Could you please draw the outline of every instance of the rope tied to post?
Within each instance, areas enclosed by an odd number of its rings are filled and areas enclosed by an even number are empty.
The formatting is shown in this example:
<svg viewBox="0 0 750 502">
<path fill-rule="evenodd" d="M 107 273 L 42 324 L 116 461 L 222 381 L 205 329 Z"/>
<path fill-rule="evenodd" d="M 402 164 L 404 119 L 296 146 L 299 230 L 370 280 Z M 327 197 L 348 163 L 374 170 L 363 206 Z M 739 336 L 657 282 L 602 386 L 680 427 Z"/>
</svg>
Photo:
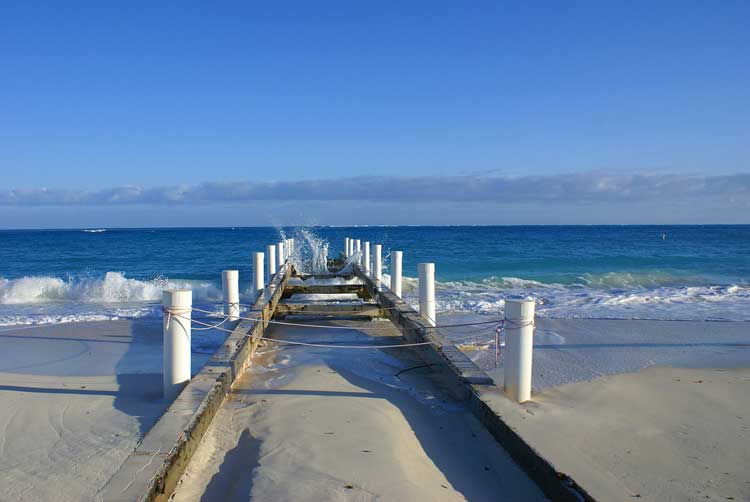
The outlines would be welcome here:
<svg viewBox="0 0 750 502">
<path fill-rule="evenodd" d="M 521 328 L 530 326 L 535 327 L 535 322 L 533 318 L 527 322 L 504 319 L 499 322 L 495 331 L 495 367 L 497 367 L 499 362 L 500 353 L 499 344 L 499 340 L 501 332 L 505 330 L 507 324 L 511 328 Z"/>
<path fill-rule="evenodd" d="M 167 314 L 167 318 L 165 324 L 165 328 L 169 328 L 172 316 L 173 315 L 179 313 L 190 312 L 193 310 L 192 307 L 177 307 L 167 308 L 161 305 L 161 311 L 166 314 Z"/>
</svg>

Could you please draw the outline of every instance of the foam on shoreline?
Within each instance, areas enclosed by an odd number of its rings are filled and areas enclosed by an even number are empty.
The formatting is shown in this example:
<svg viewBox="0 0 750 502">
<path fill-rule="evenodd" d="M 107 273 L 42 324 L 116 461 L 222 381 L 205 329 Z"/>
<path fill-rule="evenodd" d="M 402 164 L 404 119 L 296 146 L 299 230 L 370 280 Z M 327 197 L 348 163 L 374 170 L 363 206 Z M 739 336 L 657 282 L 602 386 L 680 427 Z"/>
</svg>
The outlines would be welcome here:
<svg viewBox="0 0 750 502">
<path fill-rule="evenodd" d="M 537 316 L 546 318 L 749 321 L 750 286 L 743 284 L 717 284 L 673 285 L 675 278 L 635 277 L 631 274 L 606 274 L 569 284 L 552 284 L 515 277 L 490 278 L 479 281 L 449 281 L 436 283 L 436 298 L 438 311 L 498 316 L 502 314 L 506 297 L 532 297 L 537 303 Z M 9 279 L 0 277 L 0 326 L 32 324 L 51 324 L 103 320 L 130 319 L 161 316 L 159 305 L 162 289 L 185 288 L 193 290 L 194 303 L 205 308 L 222 302 L 222 291 L 218 281 L 155 277 L 149 280 L 131 278 L 120 272 L 110 271 L 100 277 L 76 276 L 65 278 L 46 276 L 32 276 Z M 415 308 L 418 304 L 418 285 L 415 277 L 403 277 L 403 298 Z M 391 277 L 384 272 L 382 281 L 389 286 Z M 342 278 L 329 283 L 343 283 Z M 245 294 L 242 299 L 248 300 L 251 295 Z"/>
</svg>

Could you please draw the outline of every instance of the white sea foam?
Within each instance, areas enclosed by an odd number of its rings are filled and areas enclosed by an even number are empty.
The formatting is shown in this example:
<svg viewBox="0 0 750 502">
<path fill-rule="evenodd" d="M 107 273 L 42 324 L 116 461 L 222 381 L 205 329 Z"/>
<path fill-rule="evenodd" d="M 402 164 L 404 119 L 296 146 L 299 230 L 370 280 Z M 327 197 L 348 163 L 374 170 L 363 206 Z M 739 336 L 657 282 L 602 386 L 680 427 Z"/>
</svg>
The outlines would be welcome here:
<svg viewBox="0 0 750 502">
<path fill-rule="evenodd" d="M 41 276 L 33 276 L 14 279 L 0 278 L 0 305 L 5 305 L 58 302 L 95 303 L 117 303 L 159 301 L 163 290 L 170 288 L 185 288 L 194 290 L 194 298 L 207 300 L 221 298 L 221 292 L 215 285 L 209 282 L 180 280 L 170 280 L 158 277 L 148 281 L 126 278 L 124 274 L 119 272 L 107 272 L 103 278 L 92 278 L 88 277 L 63 279 L 57 277 Z"/>
<path fill-rule="evenodd" d="M 546 284 L 531 280 L 505 277 L 488 279 L 477 282 L 466 281 L 436 282 L 436 298 L 438 311 L 471 312 L 483 314 L 497 314 L 503 311 L 506 298 L 528 298 L 536 300 L 538 315 L 546 317 L 585 318 L 658 319 L 709 320 L 750 320 L 750 285 L 668 286 L 647 287 L 639 284 L 631 287 L 608 288 L 599 286 L 591 287 L 579 285 Z M 403 288 L 405 300 L 417 308 L 418 279 L 404 276 Z M 627 278 L 623 276 L 617 280 L 620 285 Z"/>
<path fill-rule="evenodd" d="M 550 284 L 519 277 L 491 277 L 477 281 L 445 281 L 436 283 L 437 308 L 439 312 L 460 312 L 496 316 L 502 313 L 506 297 L 524 297 L 536 300 L 538 316 L 546 317 L 579 318 L 722 320 L 750 320 L 750 284 L 674 286 L 680 280 L 661 274 L 647 274 L 609 273 L 596 276 L 587 275 L 570 284 Z M 114 271 L 98 277 L 69 277 L 34 276 L 10 279 L 0 278 L 0 325 L 27 324 L 44 324 L 129 318 L 161 315 L 158 306 L 164 288 L 184 288 L 193 290 L 195 305 L 221 304 L 222 294 L 219 285 L 211 282 L 157 277 L 150 280 L 133 279 Z M 324 270 L 322 257 L 327 255 L 327 243 L 303 232 L 298 232 L 298 265 L 303 270 L 320 273 Z M 405 276 L 403 280 L 403 298 L 414 307 L 418 307 L 418 278 Z M 315 283 L 355 283 L 359 280 L 321 280 Z M 383 273 L 382 280 L 385 285 L 390 285 L 390 275 Z"/>
<path fill-rule="evenodd" d="M 193 290 L 194 303 L 202 304 L 221 301 L 222 293 L 216 285 L 207 281 L 173 280 L 159 277 L 146 281 L 129 278 L 119 272 L 108 272 L 102 277 L 81 277 L 64 279 L 47 276 L 33 276 L 14 279 L 0 278 L 0 325 L 53 324 L 75 322 L 112 320 L 161 315 L 158 307 L 163 289 L 176 288 Z"/>
</svg>

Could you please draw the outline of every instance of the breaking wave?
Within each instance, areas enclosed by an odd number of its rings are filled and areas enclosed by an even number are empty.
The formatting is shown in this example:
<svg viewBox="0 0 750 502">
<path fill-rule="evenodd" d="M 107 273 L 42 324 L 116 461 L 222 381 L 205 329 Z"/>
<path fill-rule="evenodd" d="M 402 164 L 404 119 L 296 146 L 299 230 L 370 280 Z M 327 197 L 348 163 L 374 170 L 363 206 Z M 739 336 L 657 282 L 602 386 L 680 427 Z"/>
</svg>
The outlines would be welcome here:
<svg viewBox="0 0 750 502">
<path fill-rule="evenodd" d="M 741 284 L 680 286 L 651 284 L 645 286 L 642 278 L 634 279 L 626 274 L 612 275 L 608 278 L 618 286 L 604 286 L 601 281 L 591 285 L 579 284 L 543 283 L 539 281 L 513 277 L 491 278 L 478 281 L 453 281 L 436 283 L 437 310 L 452 312 L 470 312 L 484 314 L 497 314 L 503 311 L 505 298 L 527 298 L 536 300 L 538 315 L 546 317 L 583 318 L 713 320 L 750 321 L 750 285 Z M 418 291 L 418 279 L 404 276 L 403 289 L 405 299 L 416 308 Z M 389 285 L 390 276 L 384 275 L 384 281 Z"/>
<path fill-rule="evenodd" d="M 41 276 L 32 276 L 15 279 L 0 278 L 0 305 L 35 304 L 55 302 L 72 302 L 88 304 L 124 303 L 133 302 L 153 302 L 161 300 L 162 289 L 175 288 L 193 289 L 194 299 L 209 300 L 221 298 L 221 291 L 213 284 L 209 282 L 181 280 L 171 280 L 160 277 L 147 281 L 129 278 L 120 272 L 107 272 L 103 278 L 93 278 L 87 277 L 62 279 L 57 277 Z"/>
<path fill-rule="evenodd" d="M 474 281 L 445 281 L 436 283 L 437 311 L 497 315 L 503 311 L 506 298 L 526 297 L 536 300 L 538 315 L 543 317 L 584 318 L 713 320 L 750 321 L 750 284 L 705 285 L 690 285 L 690 280 L 674 286 L 676 280 L 653 275 L 603 274 L 598 276 L 591 275 L 570 283 L 546 283 L 533 279 L 513 277 L 491 277 Z M 32 276 L 13 279 L 0 278 L 0 326 L 30 324 L 50 324 L 158 316 L 162 290 L 170 288 L 192 289 L 195 305 L 213 305 L 222 303 L 222 293 L 219 285 L 213 282 L 159 277 L 148 280 L 129 278 L 122 273 L 111 271 L 99 277 L 70 277 Z M 323 272 L 326 244 L 309 235 L 300 240 L 297 259 L 308 271 Z M 403 298 L 415 308 L 418 304 L 418 279 L 413 277 L 403 277 Z M 385 272 L 382 279 L 386 285 L 390 285 L 390 276 Z"/>
</svg>

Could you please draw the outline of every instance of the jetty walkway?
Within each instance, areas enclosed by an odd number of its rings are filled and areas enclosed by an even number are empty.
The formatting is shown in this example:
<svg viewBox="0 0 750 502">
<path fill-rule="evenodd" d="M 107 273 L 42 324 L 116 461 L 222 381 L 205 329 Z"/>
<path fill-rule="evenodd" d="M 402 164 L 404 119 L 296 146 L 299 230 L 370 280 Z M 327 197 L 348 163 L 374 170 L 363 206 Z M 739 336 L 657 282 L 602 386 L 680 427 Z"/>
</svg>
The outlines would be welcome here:
<svg viewBox="0 0 750 502">
<path fill-rule="evenodd" d="M 492 401 L 508 399 L 484 372 L 442 336 L 428 294 L 419 313 L 408 305 L 381 279 L 379 246 L 373 260 L 347 242 L 347 257 L 328 261 L 329 274 L 301 274 L 287 255 L 295 243 L 287 239 L 276 257 L 265 255 L 276 267 L 265 267 L 260 252 L 255 257 L 257 301 L 242 312 L 231 274 L 225 275 L 226 315 L 219 323 L 198 320 L 190 314 L 205 312 L 179 303 L 182 292 L 165 292 L 165 395 L 175 388 L 175 401 L 103 489 L 102 500 L 445 500 L 586 500 L 590 498 L 572 479 L 558 472 L 503 421 Z M 179 338 L 170 339 L 174 334 L 191 336 L 191 329 L 225 329 L 229 334 L 224 344 L 198 374 L 180 382 Z"/>
</svg>

